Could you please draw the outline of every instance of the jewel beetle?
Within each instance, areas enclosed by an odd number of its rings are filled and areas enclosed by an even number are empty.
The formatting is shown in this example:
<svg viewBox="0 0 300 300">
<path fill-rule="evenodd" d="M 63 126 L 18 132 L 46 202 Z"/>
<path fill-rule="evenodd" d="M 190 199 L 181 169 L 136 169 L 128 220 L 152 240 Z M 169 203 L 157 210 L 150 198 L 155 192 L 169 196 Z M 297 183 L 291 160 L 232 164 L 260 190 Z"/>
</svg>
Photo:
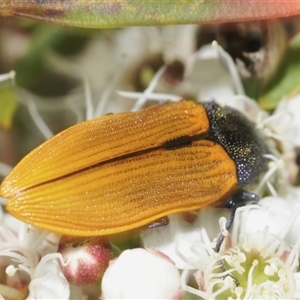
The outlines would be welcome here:
<svg viewBox="0 0 300 300">
<path fill-rule="evenodd" d="M 183 100 L 179 102 L 167 102 L 148 107 L 140 111 L 109 115 L 80 123 L 58 134 L 35 149 L 21 160 L 1 184 L 0 195 L 7 200 L 6 209 L 15 217 L 25 222 L 47 230 L 73 236 L 93 236 L 114 234 L 142 227 L 172 213 L 193 210 L 209 205 L 223 204 L 235 194 L 237 190 L 257 179 L 267 166 L 263 155 L 269 151 L 266 144 L 251 122 L 240 112 L 227 106 L 221 106 L 213 102 L 198 103 Z"/>
</svg>

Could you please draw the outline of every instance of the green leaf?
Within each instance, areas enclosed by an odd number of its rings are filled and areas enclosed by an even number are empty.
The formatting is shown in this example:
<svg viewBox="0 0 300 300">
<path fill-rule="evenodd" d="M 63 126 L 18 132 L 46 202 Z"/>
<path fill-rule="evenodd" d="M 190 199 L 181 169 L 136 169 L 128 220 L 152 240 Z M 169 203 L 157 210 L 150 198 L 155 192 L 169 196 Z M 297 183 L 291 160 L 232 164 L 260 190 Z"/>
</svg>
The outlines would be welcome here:
<svg viewBox="0 0 300 300">
<path fill-rule="evenodd" d="M 300 34 L 297 34 L 291 41 L 289 45 L 283 61 L 276 74 L 276 75 L 267 87 L 262 95 L 259 100 L 262 107 L 266 109 L 273 109 L 277 106 L 278 102 L 284 98 L 289 98 L 300 92 Z"/>
<path fill-rule="evenodd" d="M 95 28 L 121 27 L 126 26 L 149 25 L 190 24 L 225 22 L 232 22 L 265 19 L 290 16 L 300 14 L 300 1 L 296 0 L 292 1 L 260 1 L 246 0 L 242 1 L 238 0 L 200 0 L 117 0 L 17 0 L 0 0 L 0 16 L 14 16 L 30 18 L 41 21 L 73 26 Z"/>
<path fill-rule="evenodd" d="M 13 118 L 18 105 L 14 91 L 12 88 L 1 88 L 0 91 L 0 127 L 4 128 L 5 129 L 10 129 L 12 125 Z"/>
</svg>

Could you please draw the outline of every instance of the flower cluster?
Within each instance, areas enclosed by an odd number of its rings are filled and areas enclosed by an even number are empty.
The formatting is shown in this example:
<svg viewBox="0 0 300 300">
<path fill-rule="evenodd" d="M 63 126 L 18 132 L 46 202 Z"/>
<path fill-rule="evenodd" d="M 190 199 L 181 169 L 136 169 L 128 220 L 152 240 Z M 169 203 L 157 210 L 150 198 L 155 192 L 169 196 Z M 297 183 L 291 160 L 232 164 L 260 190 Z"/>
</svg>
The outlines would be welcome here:
<svg viewBox="0 0 300 300">
<path fill-rule="evenodd" d="M 298 172 L 295 149 L 300 146 L 300 97 L 282 101 L 271 115 L 261 109 L 255 100 L 246 97 L 234 60 L 215 42 L 196 50 L 194 37 L 197 31 L 197 25 L 165 28 L 132 28 L 121 30 L 114 35 L 114 48 L 105 39 L 95 40 L 87 50 L 91 55 L 78 58 L 77 62 L 65 61 L 70 70 L 82 70 L 88 77 L 84 82 L 87 119 L 113 111 L 137 110 L 150 103 L 168 100 L 178 101 L 187 95 L 193 95 L 197 102 L 213 100 L 220 104 L 234 107 L 246 115 L 263 134 L 271 150 L 266 157 L 269 161 L 267 172 L 250 188 L 261 197 L 258 203 L 248 205 L 237 209 L 232 229 L 229 233 L 225 226 L 229 213 L 228 209 L 206 207 L 196 212 L 172 215 L 168 226 L 141 231 L 140 236 L 142 248 L 123 251 L 117 258 L 113 243 L 91 240 L 80 243 L 59 243 L 60 236 L 42 231 L 18 221 L 2 210 L 0 220 L 0 293 L 4 299 L 77 299 L 85 296 L 106 299 L 181 299 L 192 294 L 204 299 L 283 299 L 300 297 L 299 253 L 300 241 L 297 228 L 300 223 L 300 189 L 294 185 Z M 40 116 L 34 102 L 26 102 L 35 122 L 47 139 L 53 134 Z M 101 69 L 92 65 L 91 60 L 97 48 L 106 59 L 101 60 Z M 103 96 L 95 107 L 91 95 L 91 89 Z M 225 238 L 218 253 L 214 249 L 220 232 Z M 61 58 L 53 56 L 49 59 L 59 70 Z M 4 176 L 9 172 L 8 166 L 0 163 L 0 173 Z M 106 61 L 114 61 L 111 66 Z M 8 80 L 4 75 L 0 80 Z M 102 78 L 99 85 L 99 74 Z"/>
<path fill-rule="evenodd" d="M 1 245 L 0 250 L 1 274 L 0 293 L 4 299 L 59 299 L 61 298 L 68 299 L 70 294 L 69 285 L 62 272 L 59 265 L 59 255 L 56 253 L 59 237 L 53 234 L 30 227 L 7 214 L 1 209 L 1 220 L 0 235 Z"/>
</svg>

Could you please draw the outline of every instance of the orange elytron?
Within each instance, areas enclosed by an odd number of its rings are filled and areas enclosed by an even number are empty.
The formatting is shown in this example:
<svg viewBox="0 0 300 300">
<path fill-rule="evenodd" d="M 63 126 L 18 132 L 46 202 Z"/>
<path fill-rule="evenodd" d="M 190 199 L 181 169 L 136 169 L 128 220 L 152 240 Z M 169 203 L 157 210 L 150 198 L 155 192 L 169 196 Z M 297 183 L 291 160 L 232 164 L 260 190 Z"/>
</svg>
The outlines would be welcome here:
<svg viewBox="0 0 300 300">
<path fill-rule="evenodd" d="M 249 120 L 239 112 L 226 106 L 222 107 L 213 102 L 198 104 L 191 101 L 166 102 L 139 111 L 105 116 L 78 124 L 58 134 L 35 149 L 24 158 L 2 182 L 0 193 L 7 201 L 7 210 L 18 219 L 41 228 L 64 234 L 76 236 L 92 236 L 113 234 L 141 227 L 172 213 L 198 209 L 207 205 L 224 203 L 240 188 L 256 179 L 265 168 L 266 164 L 263 154 L 268 152 L 264 142 Z"/>
</svg>

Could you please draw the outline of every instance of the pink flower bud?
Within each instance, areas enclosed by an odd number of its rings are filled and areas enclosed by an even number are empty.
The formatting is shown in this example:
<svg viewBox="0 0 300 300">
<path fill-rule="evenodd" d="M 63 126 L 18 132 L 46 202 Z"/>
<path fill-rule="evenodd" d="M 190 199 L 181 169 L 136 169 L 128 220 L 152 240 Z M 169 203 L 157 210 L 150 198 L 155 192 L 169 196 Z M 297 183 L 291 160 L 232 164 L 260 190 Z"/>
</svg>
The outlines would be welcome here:
<svg viewBox="0 0 300 300">
<path fill-rule="evenodd" d="M 64 263 L 61 267 L 64 274 L 67 280 L 71 283 L 75 285 L 91 285 L 99 282 L 104 273 L 108 266 L 109 260 L 113 258 L 113 252 L 108 242 L 100 238 L 96 238 L 94 239 L 90 239 L 81 243 L 65 243 L 63 242 L 59 244 L 58 252 L 62 254 Z"/>
</svg>

